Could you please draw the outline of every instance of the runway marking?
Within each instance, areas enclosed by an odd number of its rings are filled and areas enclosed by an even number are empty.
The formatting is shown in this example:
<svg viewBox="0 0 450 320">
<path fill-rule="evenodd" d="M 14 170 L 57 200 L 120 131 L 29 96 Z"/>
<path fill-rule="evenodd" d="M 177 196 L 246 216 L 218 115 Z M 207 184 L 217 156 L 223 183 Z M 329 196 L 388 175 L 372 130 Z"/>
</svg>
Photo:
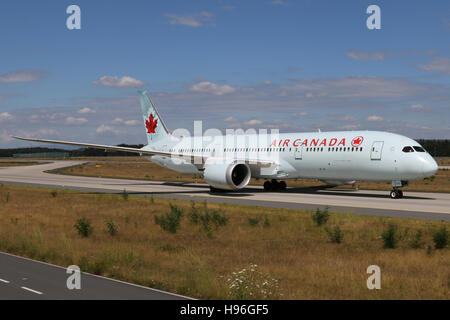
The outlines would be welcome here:
<svg viewBox="0 0 450 320">
<path fill-rule="evenodd" d="M 42 295 L 43 293 L 29 288 L 22 286 L 21 288 L 28 291 L 32 292 L 39 295 Z"/>
<path fill-rule="evenodd" d="M 0 279 L 0 282 L 6 283 L 10 283 L 11 282 L 3 279 Z"/>
<path fill-rule="evenodd" d="M 196 300 L 196 299 L 178 294 L 165 291 L 144 286 L 115 279 L 101 276 L 85 272 L 81 272 L 84 274 L 97 278 L 99 278 L 111 281 L 116 282 L 135 287 L 137 287 L 151 291 L 154 291 L 178 297 L 183 298 L 190 300 Z M 41 264 L 60 269 L 67 270 L 65 267 L 60 266 L 41 261 L 15 255 L 10 253 L 2 252 L 0 250 L 0 255 L 5 255 L 19 259 L 27 260 L 28 261 Z M 28 288 L 22 287 L 23 289 L 28 290 L 33 290 Z M 38 293 L 41 294 L 43 293 Z"/>
</svg>

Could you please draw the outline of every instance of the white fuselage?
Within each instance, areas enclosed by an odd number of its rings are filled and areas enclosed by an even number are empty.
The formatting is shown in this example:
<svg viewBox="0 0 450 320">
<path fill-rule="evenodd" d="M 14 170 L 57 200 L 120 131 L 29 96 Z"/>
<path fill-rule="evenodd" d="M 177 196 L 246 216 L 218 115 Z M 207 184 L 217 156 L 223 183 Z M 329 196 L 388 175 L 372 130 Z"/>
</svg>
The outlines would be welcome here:
<svg viewBox="0 0 450 320">
<path fill-rule="evenodd" d="M 356 180 L 373 181 L 405 181 L 422 178 L 432 175 L 437 171 L 437 164 L 428 152 L 416 152 L 413 147 L 421 148 L 417 142 L 404 136 L 386 132 L 364 131 L 352 131 L 348 132 L 329 132 L 287 133 L 276 136 L 243 135 L 227 136 L 203 137 L 194 137 L 166 140 L 157 145 L 152 146 L 152 150 L 168 151 L 175 157 L 161 156 L 150 156 L 151 161 L 178 172 L 193 174 L 203 174 L 193 162 L 191 156 L 211 158 L 253 160 L 257 159 L 266 160 L 272 160 L 277 164 L 266 170 L 258 170 L 252 169 L 252 177 L 278 179 L 307 178 L 324 180 L 336 184 L 351 182 Z M 413 152 L 404 152 L 404 147 L 411 147 Z M 179 155 L 190 156 L 184 159 L 177 158 Z"/>
</svg>

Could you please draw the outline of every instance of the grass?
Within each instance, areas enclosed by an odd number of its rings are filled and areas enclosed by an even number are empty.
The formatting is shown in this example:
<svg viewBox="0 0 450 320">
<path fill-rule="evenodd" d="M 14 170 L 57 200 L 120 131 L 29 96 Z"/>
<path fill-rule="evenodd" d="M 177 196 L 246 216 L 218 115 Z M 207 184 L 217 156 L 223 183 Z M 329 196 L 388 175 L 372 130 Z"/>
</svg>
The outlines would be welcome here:
<svg viewBox="0 0 450 320">
<path fill-rule="evenodd" d="M 0 161 L 0 167 L 4 167 L 21 166 L 32 166 L 30 165 L 44 164 L 41 162 L 23 161 L 22 161 Z"/>
<path fill-rule="evenodd" d="M 263 277 L 277 280 L 277 296 L 270 298 L 295 299 L 450 299 L 450 248 L 434 249 L 433 235 L 444 227 L 449 230 L 449 224 L 443 222 L 377 217 L 349 214 L 335 214 L 331 212 L 326 225 L 319 226 L 310 218 L 314 212 L 282 209 L 206 203 L 208 210 L 219 212 L 227 217 L 227 223 L 214 231 L 213 237 L 209 237 L 188 219 L 193 205 L 188 201 L 149 198 L 130 195 L 126 202 L 120 194 L 111 195 L 59 190 L 57 197 L 53 197 L 48 189 L 2 185 L 0 189 L 0 250 L 66 267 L 73 264 L 78 265 L 84 271 L 203 299 L 225 299 L 233 296 L 228 279 L 233 279 L 233 273 L 256 264 Z M 185 212 L 175 234 L 163 231 L 153 218 L 170 212 L 170 203 Z M 368 290 L 366 286 L 368 265 L 379 265 L 382 273 L 382 290 Z M 381 234 L 395 223 L 399 241 L 395 249 L 384 249 Z M 89 221 L 92 231 L 87 238 L 79 235 L 74 226 L 82 218 Z M 325 227 L 338 225 L 343 236 L 339 244 L 331 242 Z M 269 221 L 251 226 L 248 218 L 264 217 Z M 114 221 L 114 236 L 106 232 L 105 221 Z M 420 230 L 420 248 L 412 248 L 411 243 L 415 241 Z M 198 203 L 195 207 L 202 211 L 205 203 Z M 7 193 L 10 199 L 5 202 Z"/>
<path fill-rule="evenodd" d="M 115 160 L 109 159 L 108 160 L 91 162 L 77 167 L 62 170 L 61 173 L 73 175 L 81 175 L 99 177 L 122 178 L 144 180 L 169 181 L 181 182 L 204 183 L 202 176 L 194 175 L 181 174 L 160 166 L 149 161 L 144 158 L 133 158 L 126 160 L 120 158 Z M 437 172 L 435 176 L 428 178 L 410 181 L 408 186 L 401 189 L 407 191 L 450 192 L 450 170 L 446 169 L 442 169 Z M 323 186 L 326 184 L 318 180 L 306 179 L 293 179 L 287 181 L 288 187 L 308 187 Z M 391 190 L 392 186 L 390 182 L 357 182 L 356 187 L 361 189 L 382 190 Z M 262 185 L 264 180 L 251 179 L 249 185 Z M 447 158 L 438 158 L 437 160 L 440 165 L 444 165 L 448 162 Z M 339 186 L 339 188 L 353 188 L 356 186 Z"/>
</svg>

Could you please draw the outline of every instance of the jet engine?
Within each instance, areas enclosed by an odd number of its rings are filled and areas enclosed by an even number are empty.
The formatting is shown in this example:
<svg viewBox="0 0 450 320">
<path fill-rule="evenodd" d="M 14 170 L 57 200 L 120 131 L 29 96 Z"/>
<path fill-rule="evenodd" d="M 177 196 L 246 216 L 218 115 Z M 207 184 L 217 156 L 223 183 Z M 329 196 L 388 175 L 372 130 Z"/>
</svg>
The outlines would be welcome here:
<svg viewBox="0 0 450 320">
<path fill-rule="evenodd" d="M 249 183 L 251 176 L 251 171 L 249 167 L 246 163 L 237 161 L 233 161 L 223 162 L 222 161 L 214 162 L 207 164 L 204 171 L 204 178 L 207 183 L 214 188 L 218 189 L 227 190 L 236 190 L 244 188 Z"/>
</svg>

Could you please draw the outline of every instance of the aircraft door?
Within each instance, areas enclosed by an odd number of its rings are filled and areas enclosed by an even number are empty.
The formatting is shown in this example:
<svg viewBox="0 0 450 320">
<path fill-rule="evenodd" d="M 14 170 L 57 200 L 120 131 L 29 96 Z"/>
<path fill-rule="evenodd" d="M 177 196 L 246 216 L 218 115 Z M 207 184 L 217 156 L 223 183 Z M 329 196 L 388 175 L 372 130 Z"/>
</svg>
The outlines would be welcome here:
<svg viewBox="0 0 450 320">
<path fill-rule="evenodd" d="M 294 156 L 295 160 L 302 160 L 302 147 L 297 147 L 299 148 L 295 148 L 294 152 Z"/>
<path fill-rule="evenodd" d="M 371 160 L 381 160 L 382 151 L 384 142 L 382 141 L 375 141 L 372 146 L 371 153 Z"/>
</svg>

